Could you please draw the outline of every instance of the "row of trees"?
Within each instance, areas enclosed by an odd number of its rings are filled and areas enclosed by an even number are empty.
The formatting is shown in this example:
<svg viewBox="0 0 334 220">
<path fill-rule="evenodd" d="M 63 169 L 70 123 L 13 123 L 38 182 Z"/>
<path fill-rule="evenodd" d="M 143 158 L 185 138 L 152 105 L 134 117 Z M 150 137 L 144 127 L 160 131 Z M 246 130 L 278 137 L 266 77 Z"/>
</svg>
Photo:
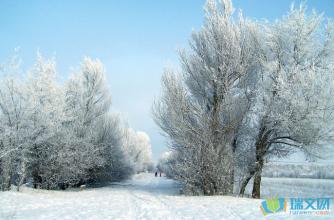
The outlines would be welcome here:
<svg viewBox="0 0 334 220">
<path fill-rule="evenodd" d="M 0 84 L 0 182 L 2 190 L 8 190 L 12 184 L 17 185 L 18 191 L 21 184 L 28 181 L 32 182 L 33 186 L 48 189 L 65 188 L 69 186 L 76 186 L 87 183 L 98 184 L 120 180 L 128 177 L 135 172 L 144 170 L 151 166 L 151 148 L 148 137 L 144 141 L 124 124 L 119 116 L 110 112 L 111 100 L 106 81 L 105 71 L 100 61 L 86 58 L 84 60 L 68 81 L 62 84 L 58 83 L 56 72 L 56 65 L 54 60 L 46 60 L 38 54 L 36 63 L 30 71 L 25 75 L 20 72 L 19 64 L 15 58 L 8 64 L 2 67 L 2 76 Z"/>
<path fill-rule="evenodd" d="M 273 23 L 267 22 L 260 22 L 234 15 L 231 1 L 227 0 L 218 1 L 208 0 L 205 8 L 206 12 L 205 22 L 200 31 L 193 33 L 190 45 L 191 50 L 180 52 L 181 71 L 166 70 L 162 80 L 162 97 L 154 103 L 153 109 L 155 121 L 164 132 L 170 142 L 171 152 L 160 161 L 159 166 L 172 177 L 184 183 L 186 193 L 211 195 L 220 194 L 231 194 L 237 190 L 236 183 L 240 179 L 240 194 L 244 193 L 245 188 L 250 179 L 254 179 L 252 197 L 260 198 L 261 174 L 265 159 L 272 156 L 283 157 L 297 149 L 302 151 L 309 156 L 321 156 L 325 149 L 324 145 L 333 140 L 334 110 L 334 101 L 332 97 L 334 90 L 334 25 L 332 21 L 325 22 L 323 15 L 315 12 L 308 14 L 304 4 L 298 8 L 292 7 L 287 15 Z"/>
</svg>

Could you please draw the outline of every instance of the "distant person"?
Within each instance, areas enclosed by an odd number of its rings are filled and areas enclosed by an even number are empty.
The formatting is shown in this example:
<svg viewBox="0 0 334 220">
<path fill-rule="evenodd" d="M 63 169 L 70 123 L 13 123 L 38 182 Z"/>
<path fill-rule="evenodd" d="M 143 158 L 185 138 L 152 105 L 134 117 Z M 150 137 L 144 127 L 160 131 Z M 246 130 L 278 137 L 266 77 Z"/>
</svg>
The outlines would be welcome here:
<svg viewBox="0 0 334 220">
<path fill-rule="evenodd" d="M 155 175 L 156 178 L 158 176 L 158 172 L 156 170 Z"/>
<path fill-rule="evenodd" d="M 161 178 L 162 174 L 160 171 L 160 176 Z"/>
</svg>

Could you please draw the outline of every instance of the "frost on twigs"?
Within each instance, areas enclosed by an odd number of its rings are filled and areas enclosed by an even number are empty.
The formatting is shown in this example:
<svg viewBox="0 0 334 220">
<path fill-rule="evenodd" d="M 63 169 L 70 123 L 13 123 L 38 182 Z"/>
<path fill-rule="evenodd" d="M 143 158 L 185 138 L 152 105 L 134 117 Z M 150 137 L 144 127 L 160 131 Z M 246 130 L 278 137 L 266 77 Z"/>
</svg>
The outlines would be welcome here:
<svg viewBox="0 0 334 220">
<path fill-rule="evenodd" d="M 260 198 L 261 174 L 265 161 L 273 157 L 285 157 L 295 151 L 302 151 L 309 157 L 323 157 L 325 150 L 324 146 L 333 141 L 334 107 L 332 95 L 334 91 L 334 32 L 332 21 L 325 22 L 323 15 L 315 12 L 309 14 L 304 3 L 298 8 L 293 7 L 287 15 L 273 23 L 255 21 L 232 15 L 234 10 L 230 0 L 221 1 L 209 0 L 205 6 L 206 16 L 202 27 L 198 32 L 193 32 L 189 51 L 182 51 L 180 55 L 181 71 L 166 71 L 162 79 L 162 96 L 153 105 L 154 119 L 169 140 L 171 152 L 167 158 L 163 156 L 159 165 L 170 177 L 180 180 L 185 188 L 184 192 L 207 195 L 235 193 L 238 185 L 240 194 L 244 193 L 245 188 L 250 180 L 254 179 L 252 197 Z"/>
<path fill-rule="evenodd" d="M 102 184 L 127 178 L 136 171 L 139 165 L 141 171 L 151 164 L 150 149 L 147 137 L 143 138 L 133 139 L 131 146 L 127 144 L 128 138 L 125 131 L 129 129 L 121 120 L 119 116 L 110 111 L 111 102 L 110 93 L 107 86 L 104 67 L 100 61 L 89 58 L 85 58 L 79 68 L 75 71 L 70 79 L 62 85 L 58 83 L 55 60 L 46 60 L 38 53 L 35 65 L 28 71 L 26 79 L 21 80 L 11 71 L 6 71 L 5 76 L 1 79 L 0 92 L 0 182 L 2 190 L 7 190 L 13 182 L 18 187 L 26 181 L 31 181 L 34 188 L 55 189 L 64 189 L 70 186 L 78 187 L 85 184 Z M 136 157 L 129 153 L 136 152 Z"/>
</svg>

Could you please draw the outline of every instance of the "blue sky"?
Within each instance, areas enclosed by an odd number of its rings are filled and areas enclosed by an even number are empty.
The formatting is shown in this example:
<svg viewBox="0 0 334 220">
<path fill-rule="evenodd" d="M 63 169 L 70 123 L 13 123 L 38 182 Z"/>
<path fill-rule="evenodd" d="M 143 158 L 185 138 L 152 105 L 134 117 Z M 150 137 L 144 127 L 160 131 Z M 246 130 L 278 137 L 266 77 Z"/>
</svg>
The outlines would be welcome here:
<svg viewBox="0 0 334 220">
<path fill-rule="evenodd" d="M 78 65 L 84 56 L 89 56 L 100 59 L 104 64 L 106 68 L 113 100 L 113 111 L 122 112 L 128 120 L 131 127 L 146 132 L 151 138 L 154 159 L 158 158 L 161 153 L 166 150 L 165 140 L 151 118 L 151 107 L 153 99 L 160 94 L 160 78 L 165 66 L 178 66 L 177 50 L 186 47 L 192 30 L 198 30 L 202 23 L 204 14 L 203 7 L 205 0 L 144 0 L 138 1 L 122 0 L 57 0 L 51 1 L 33 0 L 29 1 L 9 0 L 0 0 L 0 64 L 13 54 L 14 48 L 20 47 L 19 54 L 23 61 L 23 68 L 27 68 L 33 64 L 38 49 L 45 57 L 55 56 L 60 77 L 66 79 L 70 73 L 70 68 Z M 266 18 L 270 20 L 281 17 L 289 8 L 292 1 L 288 0 L 234 0 L 234 8 L 242 8 L 244 16 L 259 19 Z M 334 0 L 309 0 L 307 3 L 309 7 L 325 13 L 329 17 L 334 17 Z"/>
</svg>

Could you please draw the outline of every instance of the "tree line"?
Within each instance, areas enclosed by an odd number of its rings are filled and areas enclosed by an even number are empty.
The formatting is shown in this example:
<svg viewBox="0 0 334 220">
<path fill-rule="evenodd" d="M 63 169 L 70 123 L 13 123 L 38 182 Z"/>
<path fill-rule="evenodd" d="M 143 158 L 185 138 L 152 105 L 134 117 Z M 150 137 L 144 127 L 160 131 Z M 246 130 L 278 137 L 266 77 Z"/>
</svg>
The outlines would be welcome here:
<svg viewBox="0 0 334 220">
<path fill-rule="evenodd" d="M 142 132 L 136 132 L 127 126 L 120 116 L 111 112 L 111 96 L 107 85 L 104 67 L 100 61 L 89 58 L 85 58 L 79 67 L 74 70 L 69 80 L 63 83 L 59 83 L 56 70 L 56 64 L 54 59 L 45 59 L 38 53 L 35 65 L 27 72 L 21 71 L 19 58 L 15 56 L 1 68 L 2 75 L 0 85 L 0 184 L 2 190 L 9 190 L 12 184 L 16 185 L 18 191 L 21 184 L 29 182 L 34 188 L 55 189 L 73 187 L 83 184 L 101 184 L 124 179 L 136 172 L 152 169 L 151 154 L 151 148 L 148 136 Z"/>
</svg>

